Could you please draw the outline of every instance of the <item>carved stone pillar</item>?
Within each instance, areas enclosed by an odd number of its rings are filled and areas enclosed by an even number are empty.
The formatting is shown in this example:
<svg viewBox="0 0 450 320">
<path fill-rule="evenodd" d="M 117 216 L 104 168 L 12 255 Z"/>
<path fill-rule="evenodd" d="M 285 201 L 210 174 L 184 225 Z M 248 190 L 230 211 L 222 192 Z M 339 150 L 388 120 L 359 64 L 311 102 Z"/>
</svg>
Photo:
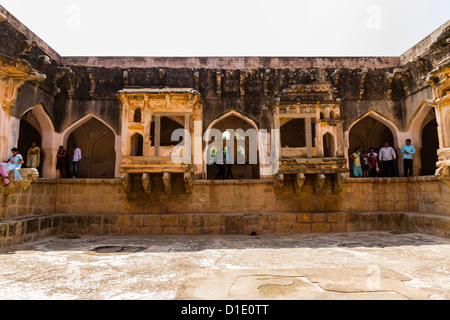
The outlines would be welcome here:
<svg viewBox="0 0 450 320">
<path fill-rule="evenodd" d="M 450 122 L 450 118 L 449 114 L 450 108 L 450 66 L 448 64 L 437 68 L 430 72 L 427 77 L 428 82 L 433 88 L 434 104 L 436 112 L 436 119 L 438 126 L 438 135 L 440 148 L 437 152 L 438 158 L 436 175 L 440 176 L 442 180 L 450 186 L 450 130 L 449 126 Z"/>
</svg>

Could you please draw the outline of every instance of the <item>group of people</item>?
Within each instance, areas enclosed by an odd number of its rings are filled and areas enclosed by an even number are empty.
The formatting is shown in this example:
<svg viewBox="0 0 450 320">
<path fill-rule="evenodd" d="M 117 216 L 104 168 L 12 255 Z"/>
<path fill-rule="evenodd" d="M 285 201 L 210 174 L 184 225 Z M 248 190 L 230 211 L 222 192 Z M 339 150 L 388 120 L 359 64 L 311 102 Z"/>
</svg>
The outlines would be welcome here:
<svg viewBox="0 0 450 320">
<path fill-rule="evenodd" d="M 2 176 L 4 180 L 4 186 L 8 186 L 10 183 L 9 174 L 12 170 L 14 173 L 14 180 L 21 180 L 23 179 L 20 174 L 18 169 L 20 169 L 24 163 L 23 157 L 22 156 L 17 148 L 11 148 L 11 154 L 8 159 L 0 164 L 0 176 Z M 36 141 L 33 140 L 29 149 L 27 153 L 27 159 L 26 166 L 30 168 L 36 168 L 40 166 L 40 148 L 37 146 Z"/>
<path fill-rule="evenodd" d="M 353 161 L 352 170 L 354 177 L 380 177 L 378 176 L 391 177 L 397 176 L 395 162 L 397 158 L 397 155 L 394 149 L 388 144 L 390 143 L 386 141 L 381 149 L 369 148 L 369 152 L 363 151 L 359 145 L 350 156 Z M 416 152 L 415 147 L 411 144 L 411 140 L 407 138 L 406 142 L 401 151 L 403 157 L 404 177 L 413 176 L 413 157 Z"/>
<path fill-rule="evenodd" d="M 22 180 L 19 170 L 24 163 L 28 168 L 36 168 L 40 167 L 40 155 L 41 151 L 39 147 L 37 146 L 36 141 L 32 141 L 31 146 L 27 153 L 27 158 L 25 163 L 23 157 L 17 148 L 12 148 L 10 157 L 0 164 L 0 175 L 4 180 L 4 186 L 8 186 L 10 184 L 9 173 L 14 170 L 14 180 Z M 56 156 L 57 160 L 56 168 L 58 171 L 59 178 L 65 178 L 67 153 L 63 146 L 60 146 Z M 72 166 L 73 178 L 79 178 L 79 163 L 81 159 L 81 151 L 75 143 L 72 147 L 73 147 L 74 152 L 72 160 Z"/>
</svg>

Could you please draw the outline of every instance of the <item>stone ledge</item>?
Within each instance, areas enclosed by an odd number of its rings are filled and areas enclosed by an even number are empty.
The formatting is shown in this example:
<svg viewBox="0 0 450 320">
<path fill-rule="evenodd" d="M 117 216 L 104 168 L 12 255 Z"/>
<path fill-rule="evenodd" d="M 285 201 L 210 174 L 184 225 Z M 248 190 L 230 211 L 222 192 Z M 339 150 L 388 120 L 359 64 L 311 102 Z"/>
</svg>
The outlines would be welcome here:
<svg viewBox="0 0 450 320">
<path fill-rule="evenodd" d="M 245 213 L 237 214 L 209 213 L 187 214 L 136 214 L 132 215 L 104 214 L 75 214 L 71 215 L 59 214 L 0 221 L 0 247 L 4 248 L 16 244 L 32 241 L 52 235 L 67 235 L 138 234 L 178 234 L 182 235 L 195 234 L 253 234 L 276 233 L 317 233 L 370 231 L 415 232 L 450 238 L 450 217 L 412 212 L 389 213 L 383 212 L 333 212 L 329 213 Z"/>
<path fill-rule="evenodd" d="M 361 178 L 351 177 L 347 177 L 342 180 L 344 183 L 359 182 L 369 183 L 369 182 L 373 183 L 377 183 L 400 182 L 408 182 L 431 181 L 440 181 L 440 180 L 439 176 L 432 175 L 430 176 L 424 176 L 402 177 L 371 177 Z"/>
</svg>

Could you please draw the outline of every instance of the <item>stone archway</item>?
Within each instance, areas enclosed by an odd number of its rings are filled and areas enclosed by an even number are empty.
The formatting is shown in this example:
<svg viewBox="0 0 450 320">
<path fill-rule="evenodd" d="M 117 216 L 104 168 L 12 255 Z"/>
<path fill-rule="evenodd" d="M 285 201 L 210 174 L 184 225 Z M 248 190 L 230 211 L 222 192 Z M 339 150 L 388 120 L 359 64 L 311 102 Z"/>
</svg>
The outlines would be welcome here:
<svg viewBox="0 0 450 320">
<path fill-rule="evenodd" d="M 67 149 L 71 159 L 73 155 L 72 145 L 75 144 L 82 150 L 82 159 L 79 167 L 80 177 L 85 178 L 114 178 L 115 166 L 114 133 L 108 127 L 98 120 L 94 118 L 92 118 L 72 132 L 69 136 L 67 142 Z"/>
<path fill-rule="evenodd" d="M 412 139 L 412 143 L 416 148 L 416 154 L 414 157 L 413 170 L 415 175 L 435 175 L 437 156 L 437 149 L 439 149 L 438 124 L 437 125 L 435 108 L 430 104 L 424 101 L 418 108 L 409 122 L 406 138 Z"/>
<path fill-rule="evenodd" d="M 211 122 L 206 131 L 206 136 L 214 129 L 222 132 L 223 146 L 225 148 L 232 146 L 231 152 L 234 163 L 231 167 L 234 179 L 260 179 L 260 173 L 257 136 L 259 132 L 254 121 L 233 110 Z M 206 173 L 207 179 L 215 179 L 219 170 L 217 166 L 206 164 Z M 204 152 L 207 152 L 209 144 L 214 142 L 214 138 L 209 143 L 207 142 Z M 254 131 L 254 136 L 251 135 Z M 250 141 L 254 139 L 256 141 Z"/>
<path fill-rule="evenodd" d="M 324 157 L 336 157 L 337 153 L 336 150 L 336 140 L 334 136 L 330 133 L 328 132 L 324 134 L 322 138 L 324 154 Z"/>
<path fill-rule="evenodd" d="M 398 154 L 399 156 L 397 141 L 396 137 L 389 127 L 371 114 L 368 114 L 353 124 L 350 128 L 348 134 L 348 141 L 347 156 L 350 160 L 350 156 L 358 146 L 362 146 L 362 151 L 368 151 L 372 147 L 376 150 L 382 148 L 385 141 L 389 142 L 389 145 L 392 146 L 397 153 L 397 159 L 399 159 Z M 399 171 L 399 166 L 397 161 L 395 168 L 398 176 Z M 352 168 L 352 161 L 349 161 L 349 167 Z"/>
<path fill-rule="evenodd" d="M 91 113 L 83 117 L 64 130 L 61 136 L 61 145 L 63 145 L 69 154 L 69 160 L 71 160 L 73 155 L 73 150 L 72 145 L 77 144 L 82 151 L 82 161 L 80 161 L 80 177 L 85 178 L 116 178 L 120 176 L 119 170 L 121 151 L 121 139 L 110 126 L 101 119 Z"/>
<path fill-rule="evenodd" d="M 438 126 L 435 117 L 425 122 L 421 132 L 421 139 L 422 147 L 420 150 L 420 158 L 421 164 L 420 175 L 434 175 L 437 169 L 436 164 L 438 160 L 437 151 L 439 148 L 438 130 L 437 132 Z"/>
<path fill-rule="evenodd" d="M 22 114 L 19 125 L 19 133 L 17 146 L 24 157 L 25 165 L 27 158 L 27 152 L 31 145 L 31 141 L 34 140 L 41 150 L 39 171 L 40 177 L 52 178 L 56 176 L 56 153 L 58 148 L 57 143 L 58 139 L 56 137 L 57 135 L 54 129 L 53 123 L 41 104 L 40 104 L 29 109 Z"/>
</svg>

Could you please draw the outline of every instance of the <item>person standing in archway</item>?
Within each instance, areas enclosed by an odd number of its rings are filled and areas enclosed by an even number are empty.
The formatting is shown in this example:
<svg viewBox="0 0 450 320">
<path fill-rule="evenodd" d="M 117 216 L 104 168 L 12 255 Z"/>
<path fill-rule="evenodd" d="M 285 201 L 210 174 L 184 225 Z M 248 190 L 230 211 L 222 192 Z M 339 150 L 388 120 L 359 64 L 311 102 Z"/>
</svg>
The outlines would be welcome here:
<svg viewBox="0 0 450 320">
<path fill-rule="evenodd" d="M 413 176 L 413 157 L 416 152 L 416 151 L 415 147 L 411 144 L 411 140 L 407 138 L 406 143 L 407 144 L 403 147 L 401 151 L 403 155 L 404 173 L 404 177 Z"/>
<path fill-rule="evenodd" d="M 227 180 L 230 176 L 232 180 L 234 177 L 232 171 L 232 165 L 234 161 L 233 154 L 231 148 L 232 147 L 227 147 L 225 152 L 226 168 L 227 166 L 226 178 Z"/>
<path fill-rule="evenodd" d="M 65 174 L 66 158 L 66 151 L 65 151 L 63 146 L 60 146 L 58 151 L 57 154 L 57 163 L 56 170 L 57 168 L 59 178 L 65 178 Z"/>
<path fill-rule="evenodd" d="M 396 154 L 394 149 L 390 146 L 388 141 L 384 142 L 384 147 L 380 149 L 379 155 L 381 160 L 382 160 L 384 171 L 385 176 L 388 177 L 392 177 L 396 176 L 394 161 L 396 160 Z"/>
<path fill-rule="evenodd" d="M 40 165 L 40 149 L 37 145 L 35 140 L 33 140 L 27 154 L 27 161 L 26 166 L 29 168 L 38 168 Z"/>
<path fill-rule="evenodd" d="M 359 145 L 356 149 L 355 147 L 354 153 L 350 156 L 353 160 L 353 173 L 355 177 L 362 177 L 363 175 L 363 173 L 361 165 L 361 148 Z"/>
<path fill-rule="evenodd" d="M 80 148 L 78 148 L 77 144 L 74 144 L 73 147 L 74 153 L 72 163 L 73 174 L 74 174 L 73 178 L 78 178 L 79 176 L 79 162 L 82 158 L 81 156 L 81 152 Z"/>
</svg>

